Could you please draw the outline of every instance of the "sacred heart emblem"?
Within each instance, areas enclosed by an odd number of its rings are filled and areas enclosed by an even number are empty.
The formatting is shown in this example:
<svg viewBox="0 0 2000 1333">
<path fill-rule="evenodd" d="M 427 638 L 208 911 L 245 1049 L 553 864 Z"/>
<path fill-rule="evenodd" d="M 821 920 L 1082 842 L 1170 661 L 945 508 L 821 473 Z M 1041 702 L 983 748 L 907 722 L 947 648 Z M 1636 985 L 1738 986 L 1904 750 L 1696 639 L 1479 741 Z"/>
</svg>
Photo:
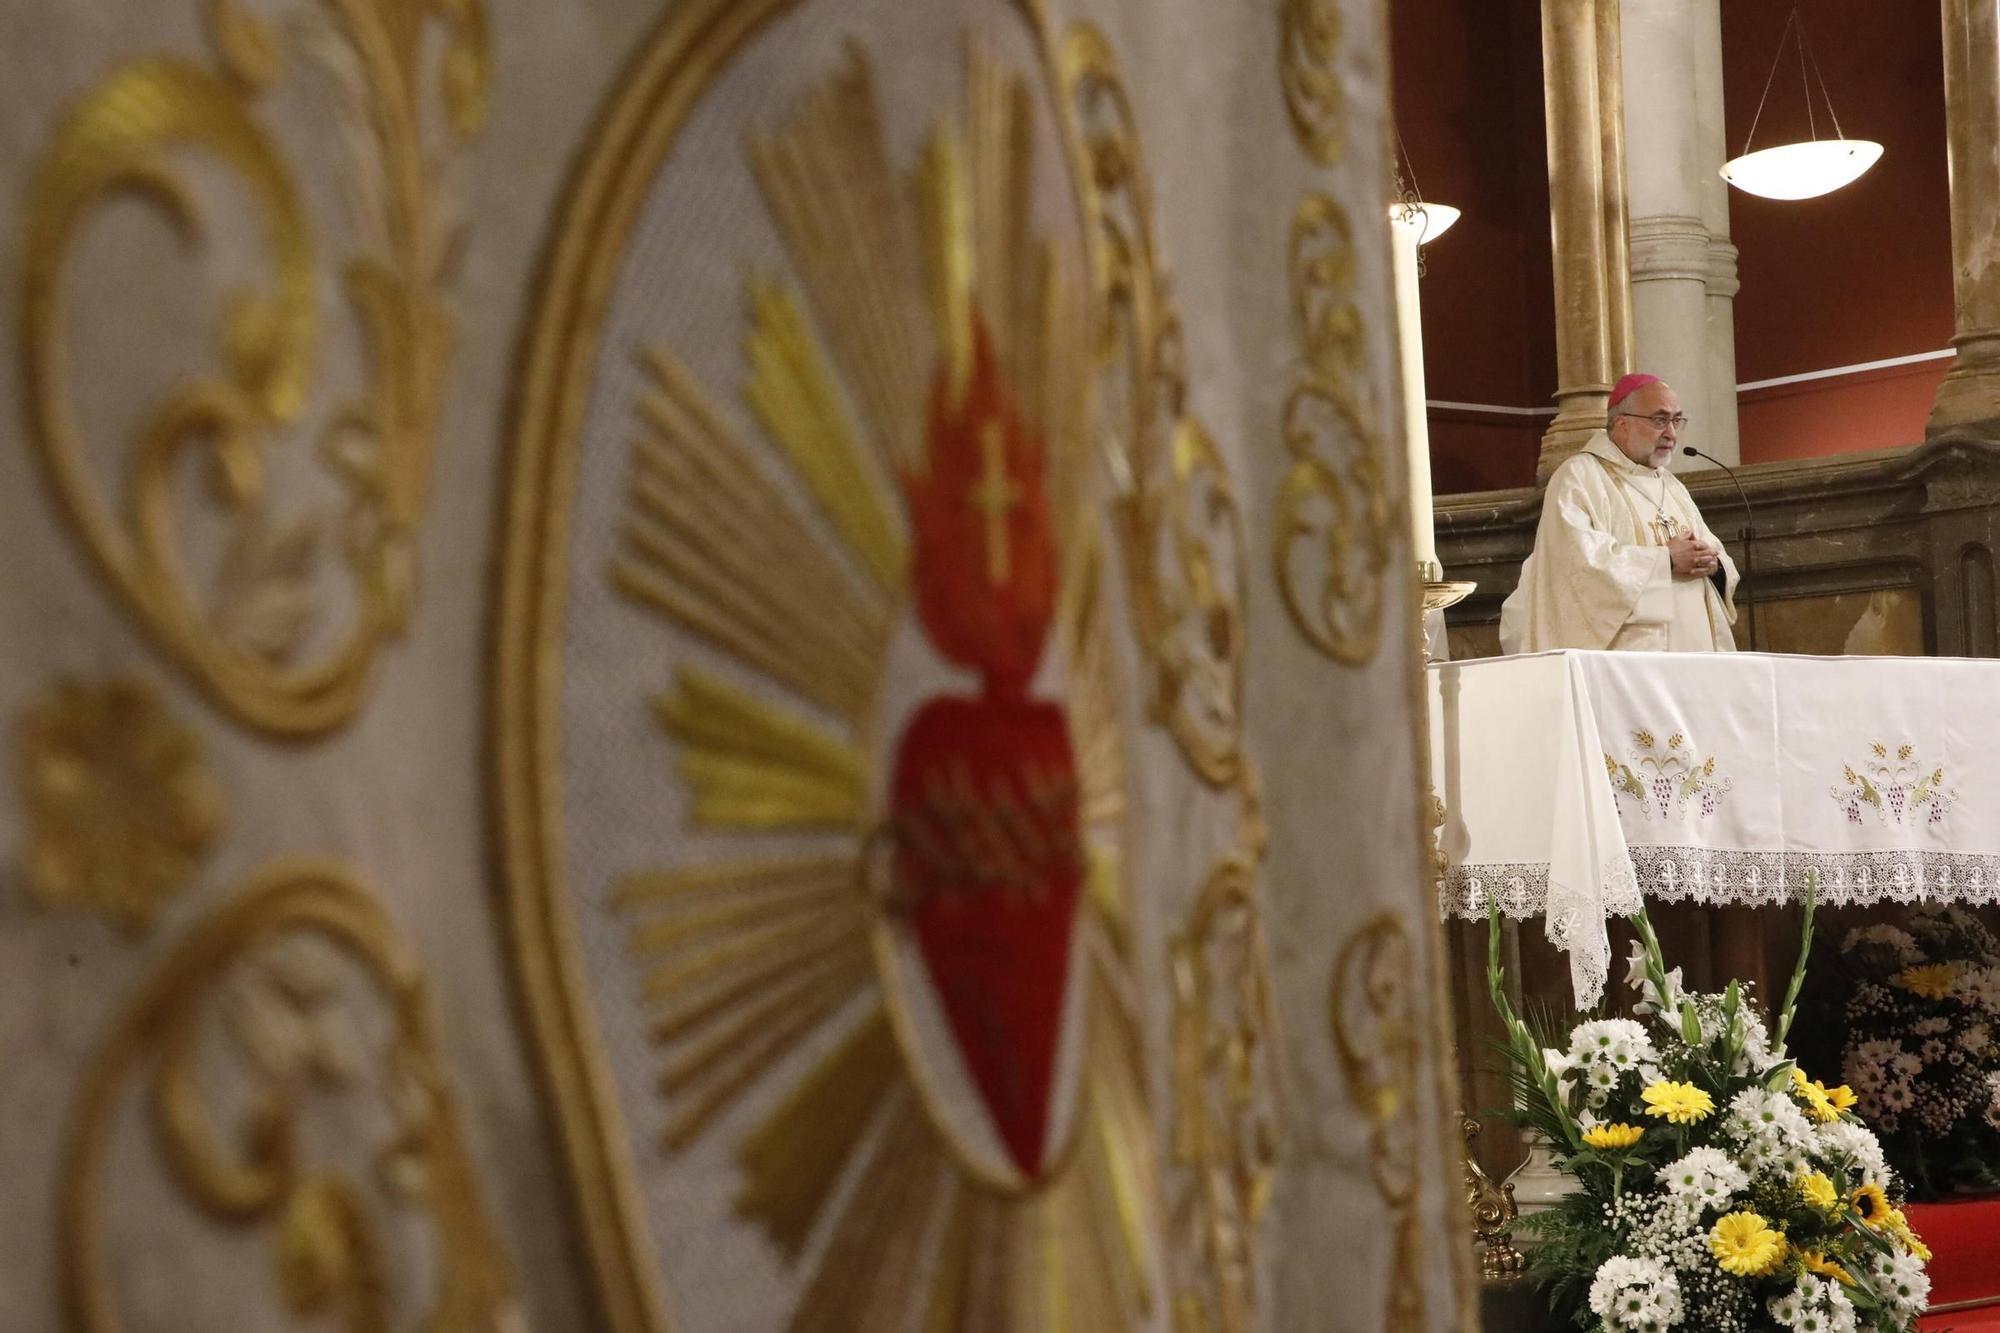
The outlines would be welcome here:
<svg viewBox="0 0 2000 1333">
<path fill-rule="evenodd" d="M 897 898 L 912 911 L 924 959 L 964 1058 L 1016 1166 L 1029 1176 L 1039 1172 L 1076 903 L 1083 875 L 1077 779 L 1067 720 L 1059 707 L 1025 697 L 1055 609 L 1056 552 L 1043 476 L 1042 445 L 1015 406 L 982 323 L 975 313 L 963 348 L 935 377 L 925 463 L 904 477 L 913 521 L 916 604 L 928 637 L 941 654 L 981 677 L 978 697 L 945 695 L 925 701 L 904 732 L 896 760 L 891 819 Z"/>
<path fill-rule="evenodd" d="M 588 1213 L 606 1219 L 637 1329 L 675 1329 L 1132 1328 L 1157 1322 L 1158 1203 L 1132 955 L 1122 663 L 1103 554 L 1117 539 L 1096 411 L 1109 285 L 1096 284 L 1082 181 L 1088 135 L 1057 32 L 1027 3 L 967 32 L 955 12 L 921 6 L 841 44 L 765 42 L 781 4 L 690 2 L 662 29 L 584 172 L 529 361 L 517 507 L 510 521 L 509 661 L 531 664 L 501 691 L 509 825 L 526 978 Z M 955 72 L 876 60 L 879 44 L 963 51 Z M 677 1301 L 677 1282 L 714 1293 L 713 1273 L 731 1273 L 727 1298 Z M 1091 74 L 1108 88 L 1117 71 L 1092 31 Z"/>
</svg>

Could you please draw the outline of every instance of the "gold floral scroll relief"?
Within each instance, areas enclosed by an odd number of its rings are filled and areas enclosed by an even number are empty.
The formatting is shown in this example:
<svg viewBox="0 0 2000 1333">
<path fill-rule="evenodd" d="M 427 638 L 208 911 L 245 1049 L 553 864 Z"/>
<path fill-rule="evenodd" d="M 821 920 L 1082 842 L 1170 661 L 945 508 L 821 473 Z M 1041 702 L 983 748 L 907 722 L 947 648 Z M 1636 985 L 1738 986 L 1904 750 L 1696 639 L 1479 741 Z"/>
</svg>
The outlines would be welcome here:
<svg viewBox="0 0 2000 1333">
<path fill-rule="evenodd" d="M 1179 313 L 1154 237 L 1151 193 L 1133 107 L 1109 41 L 1092 25 L 1073 23 L 1059 43 L 1034 5 L 1048 58 L 1061 71 L 1066 133 L 1083 182 L 1084 225 L 1091 238 L 1102 402 L 1112 405 L 1111 464 L 1122 485 L 1117 514 L 1136 633 L 1154 682 L 1152 716 L 1170 732 L 1193 773 L 1235 804 L 1235 842 L 1198 892 L 1172 947 L 1175 1062 L 1169 1216 L 1175 1327 L 1185 1332 L 1255 1328 L 1260 1258 L 1258 1227 L 1275 1169 L 1275 1032 L 1258 875 L 1266 839 L 1256 766 L 1243 744 L 1245 546 L 1241 510 L 1222 452 L 1192 411 Z"/>
<path fill-rule="evenodd" d="M 1197 895 L 1172 948 L 1175 1060 L 1169 1230 L 1175 1327 L 1184 1333 L 1255 1328 L 1260 1256 L 1258 1228 L 1275 1166 L 1274 1054 L 1276 1041 L 1258 875 L 1266 840 L 1257 769 L 1243 741 L 1245 548 L 1241 510 L 1222 452 L 1192 410 L 1179 313 L 1154 238 L 1151 192 L 1132 103 L 1108 39 L 1088 23 L 1072 23 L 1058 42 L 1038 3 L 1030 6 L 1064 95 L 1064 127 L 1082 182 L 1085 232 L 1093 239 L 1093 288 L 1101 365 L 1099 396 L 1112 415 L 1111 466 L 1122 487 L 1116 514 L 1136 633 L 1153 681 L 1152 718 L 1170 732 L 1193 773 L 1235 804 L 1235 840 Z"/>
<path fill-rule="evenodd" d="M 200 738 L 171 715 L 151 688 L 134 679 L 116 678 L 101 682 L 58 680 L 41 699 L 23 708 L 15 727 L 17 775 L 24 806 L 23 879 L 31 897 L 48 910 L 82 910 L 100 914 L 132 934 L 150 928 L 161 905 L 187 888 L 213 846 L 222 811 L 221 791 L 204 760 Z"/>
<path fill-rule="evenodd" d="M 374 899 L 337 865 L 298 861 L 267 866 L 231 902 L 202 920 L 127 1000 L 87 1070 L 71 1120 L 60 1178 L 58 1267 L 70 1324 L 81 1333 L 112 1333 L 128 1326 L 119 1285 L 118 1237 L 133 1233 L 114 1218 L 121 1199 L 108 1178 L 121 1108 L 144 1106 L 157 1163 L 181 1199 L 210 1222 L 256 1233 L 266 1245 L 273 1305 L 300 1319 L 326 1319 L 353 1333 L 420 1327 L 442 1333 L 507 1333 L 522 1328 L 506 1261 L 482 1210 L 451 1086 L 439 1060 L 422 971 Z M 405 1214 L 426 1218 L 434 1238 L 428 1273 L 408 1272 L 412 1248 L 390 1244 L 391 1227 Z M 350 1149 L 323 1133 L 331 1125 L 353 1126 L 362 1105 L 384 1129 L 376 1140 Z"/>
<path fill-rule="evenodd" d="M 1112 432 L 1109 461 L 1120 489 L 1115 512 L 1139 640 L 1150 675 L 1150 710 L 1169 730 L 1197 774 L 1218 788 L 1235 782 L 1243 765 L 1242 730 L 1245 568 L 1241 509 L 1221 451 L 1192 409 L 1179 312 L 1155 246 L 1151 191 L 1133 107 L 1109 41 L 1097 27 L 1079 21 L 1056 36 L 1037 2 L 1029 7 L 1043 35 L 1046 57 L 1058 72 L 1064 133 L 1081 180 L 1085 230 L 1092 243 L 1094 318 L 1102 374 L 1098 393 Z"/>
<path fill-rule="evenodd" d="M 1418 1003 L 1414 991 L 1422 974 L 1407 929 L 1397 917 L 1384 911 L 1363 924 L 1343 944 L 1335 961 L 1330 988 L 1330 1027 L 1351 1103 L 1367 1124 L 1371 1178 L 1387 1214 L 1391 1248 L 1385 1330 L 1415 1330 L 1425 1327 L 1422 1227 L 1418 1210 L 1420 1181 L 1418 1080 L 1423 1054 Z"/>
<path fill-rule="evenodd" d="M 31 441 L 63 518 L 99 573 L 177 664 L 235 719 L 275 736 L 309 738 L 344 724 L 357 711 L 377 649 L 403 630 L 417 594 L 417 545 L 453 332 L 444 296 L 459 245 L 458 224 L 440 173 L 452 149 L 482 122 L 489 62 L 482 0 L 310 0 L 282 27 L 236 0 L 208 5 L 212 64 L 165 54 L 122 63 L 64 115 L 27 191 L 20 327 Z M 257 266 L 229 291 L 215 330 L 215 364 L 157 400 L 122 454 L 121 482 L 110 487 L 90 461 L 105 445 L 87 437 L 78 407 L 88 383 L 71 370 L 74 273 L 102 211 L 121 198 L 148 204 L 190 249 L 208 244 L 215 186 L 189 167 L 214 168 L 253 217 Z M 335 90 L 329 147 L 343 148 L 356 249 L 328 276 L 291 164 L 262 112 L 281 80 L 313 87 L 306 64 Z M 324 333 L 318 287 L 337 280 L 367 349 L 364 384 L 349 397 L 315 392 Z M 273 479 L 282 449 L 298 434 L 310 436 L 316 465 L 342 496 L 338 518 L 322 521 L 283 503 Z M 315 574 L 323 547 L 335 547 L 352 589 L 337 599 Z M 177 496 L 190 470 L 206 482 L 207 512 L 193 523 Z M 323 624 L 330 600 L 351 605 L 345 626 Z"/>
<path fill-rule="evenodd" d="M 1247 1333 L 1256 1328 L 1259 1253 L 1257 1239 L 1276 1167 L 1278 1118 L 1270 977 L 1255 864 L 1233 858 L 1220 865 L 1203 888 L 1183 928 L 1169 944 L 1172 994 L 1173 1113 L 1171 1161 L 1178 1170 L 1180 1187 L 1168 1203 L 1175 1253 L 1191 1256 L 1175 1293 L 1174 1326 L 1178 1333 Z"/>
<path fill-rule="evenodd" d="M 1339 161 L 1344 151 L 1347 107 L 1338 62 L 1343 29 L 1337 0 L 1280 0 L 1280 85 L 1296 141 L 1318 164 L 1330 166 Z"/>
<path fill-rule="evenodd" d="M 1289 274 L 1302 367 L 1283 407 L 1283 441 L 1294 460 L 1280 488 L 1274 518 L 1274 557 L 1277 583 L 1290 618 L 1307 642 L 1339 663 L 1356 667 L 1372 660 L 1381 645 L 1391 555 L 1396 543 L 1394 508 L 1388 492 L 1379 419 L 1367 382 L 1364 328 L 1354 300 L 1355 266 L 1352 225 L 1346 210 L 1330 196 L 1315 191 L 1302 198 L 1294 214 L 1289 247 Z"/>
</svg>

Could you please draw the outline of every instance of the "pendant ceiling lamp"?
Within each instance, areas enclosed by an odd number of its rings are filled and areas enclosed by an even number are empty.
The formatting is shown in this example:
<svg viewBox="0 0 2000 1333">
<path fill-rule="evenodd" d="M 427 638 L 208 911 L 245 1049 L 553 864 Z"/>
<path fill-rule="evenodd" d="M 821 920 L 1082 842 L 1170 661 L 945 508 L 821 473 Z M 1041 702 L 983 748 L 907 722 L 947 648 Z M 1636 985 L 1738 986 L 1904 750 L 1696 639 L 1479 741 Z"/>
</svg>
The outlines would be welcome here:
<svg viewBox="0 0 2000 1333">
<path fill-rule="evenodd" d="M 1844 138 L 1816 60 L 1811 53 L 1796 4 L 1781 37 L 1742 155 L 1728 161 L 1719 172 L 1732 185 L 1754 195 L 1779 200 L 1800 200 L 1825 195 L 1858 179 L 1880 158 L 1883 148 L 1878 142 Z M 1783 56 L 1786 41 L 1796 38 L 1802 85 L 1805 95 L 1810 140 L 1751 151 L 1756 128 Z M 1836 137 L 1824 140 L 1818 139 L 1811 84 L 1816 80 Z"/>
<path fill-rule="evenodd" d="M 1461 216 L 1460 210 L 1450 205 L 1424 200 L 1416 183 L 1414 171 L 1398 132 L 1397 141 L 1399 158 L 1395 172 L 1395 195 L 1388 207 L 1389 220 L 1400 230 L 1413 234 L 1419 250 L 1419 272 L 1422 272 L 1421 248 L 1443 235 Z"/>
</svg>

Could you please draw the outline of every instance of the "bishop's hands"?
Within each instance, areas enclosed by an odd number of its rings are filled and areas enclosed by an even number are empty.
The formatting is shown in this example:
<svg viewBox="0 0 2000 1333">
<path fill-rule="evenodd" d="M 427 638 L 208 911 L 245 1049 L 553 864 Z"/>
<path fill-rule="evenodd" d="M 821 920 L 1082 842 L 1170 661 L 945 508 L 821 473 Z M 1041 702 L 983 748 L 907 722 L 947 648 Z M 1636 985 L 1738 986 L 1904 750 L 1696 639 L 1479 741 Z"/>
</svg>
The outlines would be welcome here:
<svg viewBox="0 0 2000 1333">
<path fill-rule="evenodd" d="M 1692 536 L 1678 536 L 1670 539 L 1667 544 L 1673 574 L 1679 578 L 1706 578 L 1720 569 L 1720 552 L 1717 547 L 1711 546 Z"/>
</svg>

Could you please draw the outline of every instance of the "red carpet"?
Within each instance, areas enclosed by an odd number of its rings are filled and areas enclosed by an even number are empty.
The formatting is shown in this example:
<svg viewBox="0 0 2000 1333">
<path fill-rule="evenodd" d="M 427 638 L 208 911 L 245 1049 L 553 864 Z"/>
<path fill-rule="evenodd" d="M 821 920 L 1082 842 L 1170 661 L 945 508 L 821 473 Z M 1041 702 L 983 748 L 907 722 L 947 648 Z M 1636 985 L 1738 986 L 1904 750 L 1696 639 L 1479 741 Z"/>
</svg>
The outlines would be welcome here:
<svg viewBox="0 0 2000 1333">
<path fill-rule="evenodd" d="M 1972 1308 L 1928 1315 L 1919 1322 L 1919 1328 L 1929 1333 L 1950 1329 L 1958 1333 L 2000 1333 L 2000 1195 L 1986 1195 L 1945 1203 L 1908 1205 L 1905 1211 L 1913 1229 L 1930 1248 L 1934 1256 L 1928 1268 L 1932 1282 L 1931 1301 L 1933 1308 L 1972 1301 L 1982 1302 Z"/>
</svg>

